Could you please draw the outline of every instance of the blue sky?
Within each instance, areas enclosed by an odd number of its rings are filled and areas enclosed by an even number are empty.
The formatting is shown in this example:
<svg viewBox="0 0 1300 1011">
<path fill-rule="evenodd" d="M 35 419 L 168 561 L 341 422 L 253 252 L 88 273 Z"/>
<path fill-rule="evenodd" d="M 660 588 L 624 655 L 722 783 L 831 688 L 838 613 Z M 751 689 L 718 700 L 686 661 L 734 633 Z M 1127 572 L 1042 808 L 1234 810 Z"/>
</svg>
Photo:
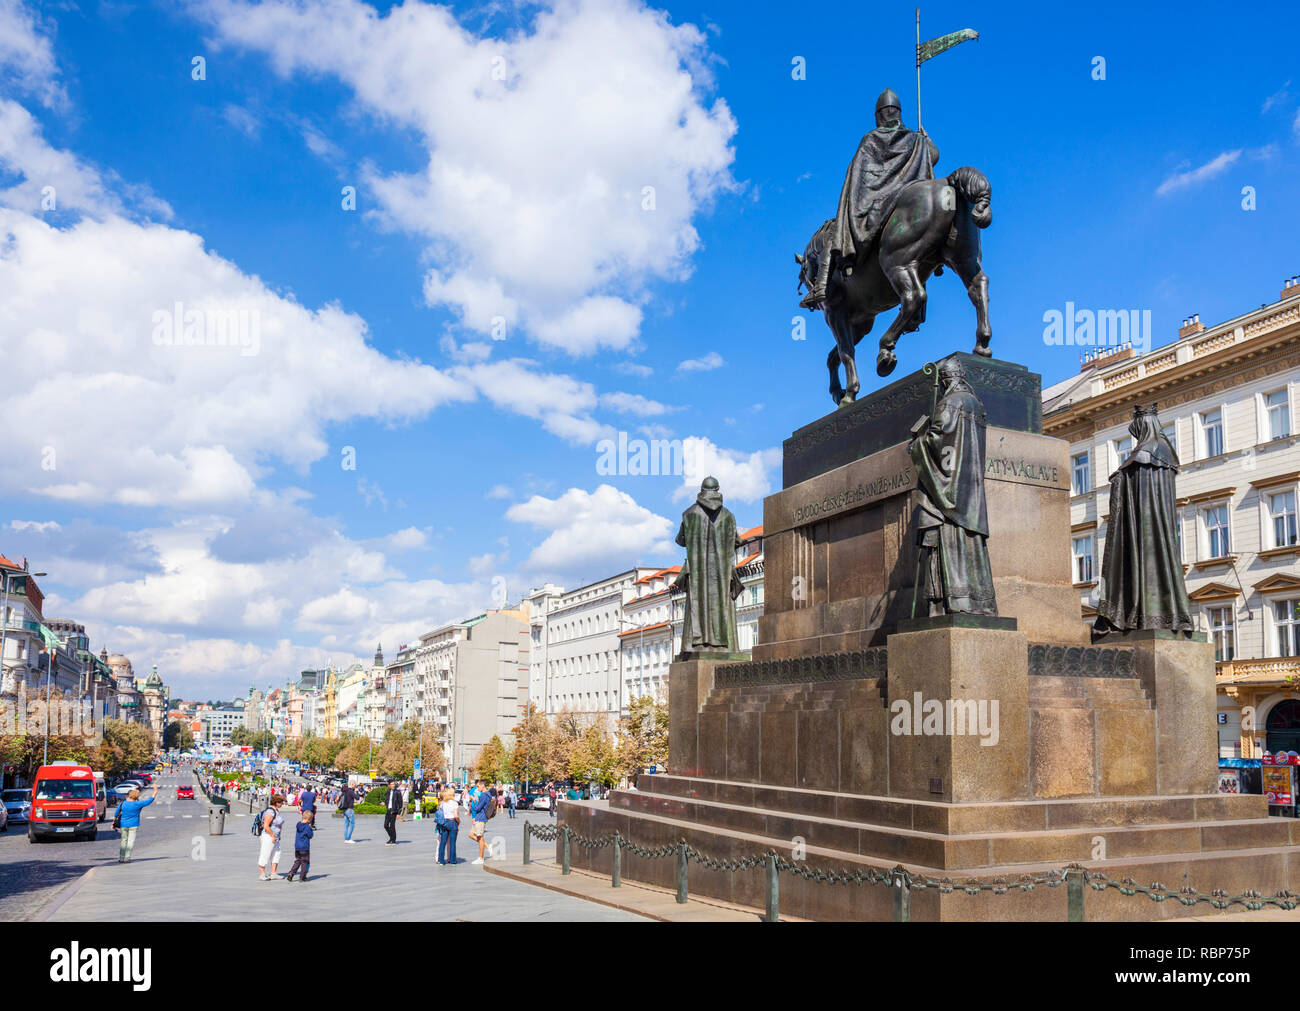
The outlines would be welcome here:
<svg viewBox="0 0 1300 1011">
<path fill-rule="evenodd" d="M 10 371 L 7 452 L 0 460 L 0 552 L 49 571 L 47 612 L 86 620 L 94 642 L 158 667 L 180 695 L 224 695 L 328 660 L 345 663 L 472 612 L 548 579 L 571 586 L 635 564 L 676 563 L 675 521 L 704 472 L 715 472 L 742 525 L 761 523 L 761 496 L 780 486 L 780 441 L 828 409 L 825 324 L 797 308 L 794 254 L 834 208 L 844 171 L 884 86 L 896 88 L 915 127 L 912 5 L 679 3 L 662 8 L 605 0 L 551 6 L 220 2 L 39 4 L 0 0 L 0 344 Z M 992 180 L 994 223 L 983 236 L 996 353 L 1057 381 L 1078 370 L 1078 348 L 1045 346 L 1043 314 L 1055 308 L 1150 309 L 1154 344 L 1168 342 L 1190 312 L 1210 324 L 1276 298 L 1284 277 L 1300 271 L 1294 231 L 1300 199 L 1300 78 L 1281 3 L 1228 19 L 1185 6 L 1099 6 L 1088 12 L 936 3 L 922 9 L 924 38 L 971 26 L 982 35 L 923 67 L 924 124 L 941 150 L 940 172 L 974 164 Z M 257 355 L 230 348 L 159 346 L 154 314 L 183 307 L 258 313 Z M 956 280 L 933 280 L 927 326 L 899 343 L 900 373 L 973 342 L 974 315 Z M 598 441 L 621 433 L 684 440 L 691 450 L 685 475 L 598 474 Z M 862 345 L 864 393 L 876 386 L 872 336 Z M 806 341 L 791 339 L 793 317 L 806 319 Z M 356 210 L 343 210 L 343 187 L 355 187 Z"/>
</svg>

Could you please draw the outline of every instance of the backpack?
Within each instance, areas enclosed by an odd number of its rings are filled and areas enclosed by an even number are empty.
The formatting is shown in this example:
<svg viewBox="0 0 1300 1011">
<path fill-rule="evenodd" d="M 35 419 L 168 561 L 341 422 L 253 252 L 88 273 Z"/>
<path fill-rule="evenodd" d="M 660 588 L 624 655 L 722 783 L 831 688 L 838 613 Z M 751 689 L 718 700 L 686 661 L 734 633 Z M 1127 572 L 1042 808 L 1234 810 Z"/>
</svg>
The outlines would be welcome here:
<svg viewBox="0 0 1300 1011">
<path fill-rule="evenodd" d="M 255 837 L 260 837 L 264 831 L 264 820 L 265 816 L 271 809 L 268 807 L 260 811 L 251 828 L 251 834 Z"/>
<path fill-rule="evenodd" d="M 486 816 L 488 820 L 494 817 L 498 808 L 498 800 L 496 796 L 491 796 L 486 810 Z"/>
</svg>

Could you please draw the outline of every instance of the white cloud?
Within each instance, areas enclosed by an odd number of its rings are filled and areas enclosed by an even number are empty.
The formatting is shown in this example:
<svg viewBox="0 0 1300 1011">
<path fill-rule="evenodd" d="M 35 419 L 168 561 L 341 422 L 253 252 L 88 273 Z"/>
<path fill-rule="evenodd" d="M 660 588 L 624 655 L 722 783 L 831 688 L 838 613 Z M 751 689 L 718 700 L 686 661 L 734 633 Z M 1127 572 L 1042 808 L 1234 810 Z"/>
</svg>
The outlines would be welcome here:
<svg viewBox="0 0 1300 1011">
<path fill-rule="evenodd" d="M 430 365 L 387 357 L 368 345 L 366 323 L 335 305 L 310 310 L 204 248 L 198 235 L 164 226 L 132 222 L 111 214 L 60 229 L 19 210 L 0 208 L 0 315 L 6 322 L 9 409 L 41 421 L 17 428 L 0 463 L 0 491 L 22 491 L 70 501 L 107 501 L 131 505 L 200 505 L 247 500 L 268 463 L 277 460 L 302 470 L 327 452 L 326 427 L 358 417 L 397 422 L 418 419 L 443 402 L 474 397 Z M 157 321 L 175 315 L 178 302 L 184 314 L 244 313 L 258 322 L 258 340 L 240 347 L 166 345 Z"/>
<path fill-rule="evenodd" d="M 578 354 L 632 345 L 639 329 L 647 284 L 687 277 L 700 242 L 692 220 L 717 194 L 736 188 L 730 170 L 736 124 L 726 103 L 703 94 L 711 85 L 707 38 L 695 25 L 672 25 L 665 14 L 629 0 L 571 0 L 537 12 L 528 28 L 502 38 L 478 37 L 463 27 L 449 7 L 410 3 L 381 14 L 358 0 L 325 0 L 312 4 L 215 0 L 190 9 L 213 26 L 219 40 L 265 53 L 280 75 L 335 76 L 355 92 L 356 106 L 383 122 L 418 131 L 429 157 L 425 168 L 409 174 L 370 164 L 363 173 L 384 224 L 426 237 L 431 266 L 424 289 L 427 300 L 457 311 L 467 327 L 486 333 L 495 315 L 525 327 L 540 342 Z"/>
<path fill-rule="evenodd" d="M 692 436 L 683 440 L 683 457 L 684 465 L 683 484 L 672 493 L 674 501 L 691 500 L 698 494 L 701 483 L 706 476 L 717 477 L 725 499 L 748 503 L 759 501 L 773 490 L 769 472 L 780 466 L 782 457 L 780 449 L 774 448 L 748 453 L 720 448 L 706 438 Z"/>
<path fill-rule="evenodd" d="M 638 504 L 631 496 L 603 483 L 593 493 L 573 487 L 557 498 L 550 499 L 537 495 L 508 509 L 505 518 L 547 532 L 547 536 L 530 554 L 524 569 L 540 578 L 563 580 L 592 579 L 629 568 L 635 564 L 656 564 L 676 552 L 671 539 L 676 530 L 669 520 Z"/>
<path fill-rule="evenodd" d="M 410 550 L 427 546 L 428 538 L 426 532 L 413 526 L 397 531 L 385 538 L 385 544 L 392 550 L 400 551 L 405 550 Z"/>
<path fill-rule="evenodd" d="M 228 103 L 222 107 L 221 116 L 228 124 L 251 139 L 256 139 L 260 133 L 261 125 L 260 120 L 247 109 L 241 106 Z"/>
<path fill-rule="evenodd" d="M 509 499 L 514 495 L 513 491 L 509 486 L 502 484 L 497 484 L 488 491 L 486 497 L 493 499 Z"/>
<path fill-rule="evenodd" d="M 62 529 L 57 521 L 29 521 L 15 520 L 8 523 L 8 528 L 16 532 L 30 532 L 41 533 L 54 532 Z"/>
<path fill-rule="evenodd" d="M 637 394 L 631 394 L 623 392 L 614 392 L 601 395 L 599 399 L 602 406 L 620 413 L 633 414 L 642 417 L 650 417 L 663 415 L 672 412 L 673 408 L 656 401 Z"/>
<path fill-rule="evenodd" d="M 613 367 L 615 371 L 623 374 L 635 376 L 641 378 L 647 378 L 653 375 L 653 368 L 642 364 L 627 362 L 620 362 Z"/>
<path fill-rule="evenodd" d="M 1243 153 L 1242 149 L 1223 152 L 1199 167 L 1178 172 L 1162 181 L 1156 191 L 1156 195 L 1161 196 L 1196 185 L 1214 178 L 1221 174 L 1237 161 Z"/>
<path fill-rule="evenodd" d="M 20 92 L 34 96 L 46 107 L 55 108 L 67 104 L 66 94 L 58 80 L 59 74 L 51 43 L 46 34 L 39 30 L 35 18 L 20 0 L 0 0 L 0 78 Z"/>
<path fill-rule="evenodd" d="M 699 371 L 708 371 L 716 369 L 725 364 L 722 356 L 713 350 L 700 358 L 684 360 L 677 366 L 677 370 L 682 372 Z"/>
</svg>

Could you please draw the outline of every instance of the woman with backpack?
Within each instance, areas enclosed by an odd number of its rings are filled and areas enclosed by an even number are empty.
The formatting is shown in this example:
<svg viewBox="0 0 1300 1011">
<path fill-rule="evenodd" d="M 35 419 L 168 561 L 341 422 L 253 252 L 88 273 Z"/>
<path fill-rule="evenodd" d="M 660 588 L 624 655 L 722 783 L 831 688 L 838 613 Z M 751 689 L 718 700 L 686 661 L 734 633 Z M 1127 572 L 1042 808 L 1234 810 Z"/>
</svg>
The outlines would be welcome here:
<svg viewBox="0 0 1300 1011">
<path fill-rule="evenodd" d="M 459 806 L 454 792 L 449 786 L 440 791 L 439 804 L 435 814 L 435 818 L 439 841 L 437 862 L 441 865 L 448 864 L 454 865 L 457 861 L 456 854 L 456 843 L 459 826 Z"/>
<path fill-rule="evenodd" d="M 259 880 L 278 880 L 278 863 L 280 856 L 280 842 L 283 829 L 284 819 L 280 810 L 286 798 L 276 793 L 270 799 L 270 806 L 261 812 L 253 826 L 253 834 L 261 837 L 259 860 Z M 271 867 L 271 874 L 266 874 L 266 866 L 269 860 Z"/>
</svg>

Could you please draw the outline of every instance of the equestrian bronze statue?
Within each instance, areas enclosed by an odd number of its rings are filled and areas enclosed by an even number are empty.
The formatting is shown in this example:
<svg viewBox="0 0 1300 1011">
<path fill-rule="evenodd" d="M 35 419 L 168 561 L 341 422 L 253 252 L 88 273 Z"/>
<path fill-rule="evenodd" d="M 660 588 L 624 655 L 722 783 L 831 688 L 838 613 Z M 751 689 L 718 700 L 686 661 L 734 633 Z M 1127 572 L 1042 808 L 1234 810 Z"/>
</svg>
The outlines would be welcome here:
<svg viewBox="0 0 1300 1011">
<path fill-rule="evenodd" d="M 969 166 L 958 168 L 945 177 L 934 178 L 933 168 L 940 154 L 924 131 L 910 131 L 902 122 L 898 96 L 888 88 L 876 102 L 876 128 L 864 136 L 845 178 L 836 215 L 815 232 L 804 253 L 795 257 L 801 268 L 799 286 L 810 289 L 800 305 L 810 309 L 821 308 L 837 343 L 827 359 L 832 399 L 842 405 L 854 402 L 860 388 L 855 359 L 856 344 L 871 330 L 877 314 L 898 306 L 899 312 L 878 343 L 877 374 L 887 377 L 898 364 L 894 349 L 900 335 L 917 330 L 925 320 L 927 280 L 947 266 L 960 277 L 977 314 L 975 354 L 990 357 L 991 332 L 988 314 L 988 280 L 981 266 L 980 230 L 991 224 L 991 186 L 982 172 Z M 844 386 L 840 385 L 839 366 L 844 368 Z"/>
</svg>

